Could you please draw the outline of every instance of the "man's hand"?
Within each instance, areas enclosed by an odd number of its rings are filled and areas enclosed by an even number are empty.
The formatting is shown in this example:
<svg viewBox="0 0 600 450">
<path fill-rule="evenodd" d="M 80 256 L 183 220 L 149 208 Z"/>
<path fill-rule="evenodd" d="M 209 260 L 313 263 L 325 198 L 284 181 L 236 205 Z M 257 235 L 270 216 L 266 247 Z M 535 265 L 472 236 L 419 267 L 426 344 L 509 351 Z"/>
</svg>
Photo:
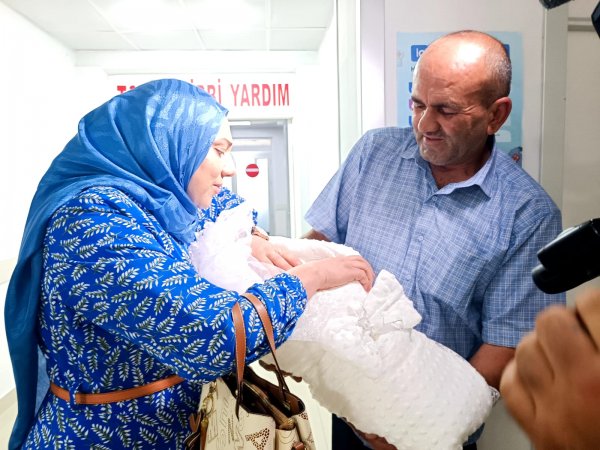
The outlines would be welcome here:
<svg viewBox="0 0 600 450">
<path fill-rule="evenodd" d="M 394 445 L 389 444 L 385 438 L 374 434 L 368 433 L 363 433 L 359 432 L 363 439 L 370 445 L 372 449 L 377 450 L 398 450 Z"/>
<path fill-rule="evenodd" d="M 484 377 L 488 385 L 498 389 L 503 371 L 508 363 L 513 357 L 515 352 L 514 348 L 505 347 L 484 343 L 480 347 L 474 355 L 469 359 L 469 363 Z"/>
<path fill-rule="evenodd" d="M 253 256 L 260 262 L 270 264 L 279 268 L 285 271 L 301 264 L 300 259 L 290 252 L 282 248 L 279 248 L 271 243 L 270 241 L 255 235 L 252 235 L 251 248 Z"/>
<path fill-rule="evenodd" d="M 586 293 L 577 299 L 575 309 L 553 306 L 539 314 L 534 331 L 525 337 L 517 347 L 515 357 L 506 368 L 501 381 L 501 392 L 508 409 L 529 436 L 538 450 L 551 449 L 597 449 L 600 444 L 600 329 L 600 289 Z"/>
<path fill-rule="evenodd" d="M 317 231 L 313 229 L 310 229 L 306 234 L 301 237 L 304 239 L 309 239 L 325 241 L 330 242 L 330 241 L 324 234 Z"/>
<path fill-rule="evenodd" d="M 394 445 L 389 444 L 385 438 L 371 433 L 365 433 L 359 430 L 355 427 L 350 422 L 346 421 L 347 424 L 351 427 L 354 432 L 370 445 L 372 449 L 377 450 L 398 450 Z"/>
</svg>

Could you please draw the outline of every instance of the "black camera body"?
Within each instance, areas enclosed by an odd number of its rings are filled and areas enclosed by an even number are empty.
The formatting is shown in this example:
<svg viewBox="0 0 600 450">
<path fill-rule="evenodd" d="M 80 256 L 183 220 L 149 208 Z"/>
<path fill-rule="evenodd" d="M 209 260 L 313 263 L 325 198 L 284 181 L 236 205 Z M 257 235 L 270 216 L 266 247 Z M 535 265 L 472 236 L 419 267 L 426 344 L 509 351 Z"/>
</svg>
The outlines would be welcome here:
<svg viewBox="0 0 600 450">
<path fill-rule="evenodd" d="M 593 12 L 591 17 L 593 25 L 598 35 L 600 36 L 600 1 L 596 6 Z"/>
<path fill-rule="evenodd" d="M 600 275 L 600 218 L 596 218 L 565 230 L 538 252 L 538 258 L 541 264 L 534 268 L 532 275 L 534 282 L 542 291 L 552 294 L 566 291 Z"/>
</svg>

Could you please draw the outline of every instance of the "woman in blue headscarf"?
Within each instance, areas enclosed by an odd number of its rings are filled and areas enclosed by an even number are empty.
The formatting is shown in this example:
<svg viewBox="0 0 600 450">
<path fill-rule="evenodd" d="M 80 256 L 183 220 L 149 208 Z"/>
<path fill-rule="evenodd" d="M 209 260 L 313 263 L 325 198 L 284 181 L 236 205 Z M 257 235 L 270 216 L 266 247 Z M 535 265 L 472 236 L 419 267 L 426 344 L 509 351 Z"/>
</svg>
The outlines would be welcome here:
<svg viewBox="0 0 600 450">
<path fill-rule="evenodd" d="M 18 398 L 18 415 L 8 448 L 84 448 L 182 448 L 189 414 L 196 410 L 202 384 L 232 370 L 234 338 L 231 310 L 239 302 L 246 324 L 253 309 L 245 298 L 234 292 L 224 290 L 197 276 L 186 250 L 205 220 L 214 220 L 220 212 L 244 201 L 222 187 L 223 177 L 234 175 L 230 153 L 232 142 L 225 109 L 203 90 L 179 80 L 156 80 L 117 96 L 86 115 L 80 122 L 77 134 L 57 157 L 41 181 L 31 205 L 18 260 L 6 297 L 5 321 Z M 278 345 L 289 336 L 309 297 L 318 290 L 358 280 L 368 289 L 374 277 L 369 264 L 358 256 L 304 263 L 248 289 L 263 302 L 272 320 Z M 268 346 L 256 328 L 247 326 L 247 363 L 268 352 Z M 257 252 L 267 253 L 268 241 L 257 238 Z"/>
</svg>

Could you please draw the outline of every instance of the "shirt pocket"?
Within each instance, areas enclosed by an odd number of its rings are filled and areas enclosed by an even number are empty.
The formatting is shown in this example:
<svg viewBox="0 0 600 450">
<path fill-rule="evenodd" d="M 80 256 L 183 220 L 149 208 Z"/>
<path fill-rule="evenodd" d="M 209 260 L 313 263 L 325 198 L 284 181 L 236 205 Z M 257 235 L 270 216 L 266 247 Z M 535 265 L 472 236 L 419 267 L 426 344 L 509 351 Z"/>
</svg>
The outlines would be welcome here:
<svg viewBox="0 0 600 450">
<path fill-rule="evenodd" d="M 488 265 L 488 260 L 480 256 L 475 246 L 470 246 L 459 245 L 449 240 L 442 240 L 424 248 L 420 262 L 416 270 L 417 289 L 424 299 L 436 301 L 440 306 L 448 305 L 460 315 L 464 317 L 466 311 L 470 305 L 478 284 L 482 281 L 482 276 Z"/>
</svg>

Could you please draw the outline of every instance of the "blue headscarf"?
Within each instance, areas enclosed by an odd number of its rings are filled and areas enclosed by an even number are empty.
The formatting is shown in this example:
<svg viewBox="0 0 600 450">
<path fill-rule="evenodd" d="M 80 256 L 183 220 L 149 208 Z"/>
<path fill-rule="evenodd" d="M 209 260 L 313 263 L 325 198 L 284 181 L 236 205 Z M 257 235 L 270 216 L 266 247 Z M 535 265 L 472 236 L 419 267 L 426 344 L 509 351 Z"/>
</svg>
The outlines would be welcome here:
<svg viewBox="0 0 600 450">
<path fill-rule="evenodd" d="M 79 123 L 77 134 L 56 158 L 40 182 L 30 208 L 17 263 L 8 287 L 5 309 L 6 332 L 16 385 L 18 402 L 18 413 L 9 444 L 10 449 L 20 448 L 34 422 L 41 396 L 46 394 L 48 382 L 43 358 L 39 357 L 37 338 L 37 318 L 41 287 L 42 265 L 42 247 L 48 220 L 57 208 L 86 188 L 94 186 L 112 186 L 126 192 L 153 214 L 167 232 L 186 245 L 193 241 L 197 218 L 196 207 L 185 192 L 191 177 L 208 153 L 227 111 L 206 92 L 188 83 L 172 79 L 151 81 L 115 97 L 83 117 Z"/>
</svg>

